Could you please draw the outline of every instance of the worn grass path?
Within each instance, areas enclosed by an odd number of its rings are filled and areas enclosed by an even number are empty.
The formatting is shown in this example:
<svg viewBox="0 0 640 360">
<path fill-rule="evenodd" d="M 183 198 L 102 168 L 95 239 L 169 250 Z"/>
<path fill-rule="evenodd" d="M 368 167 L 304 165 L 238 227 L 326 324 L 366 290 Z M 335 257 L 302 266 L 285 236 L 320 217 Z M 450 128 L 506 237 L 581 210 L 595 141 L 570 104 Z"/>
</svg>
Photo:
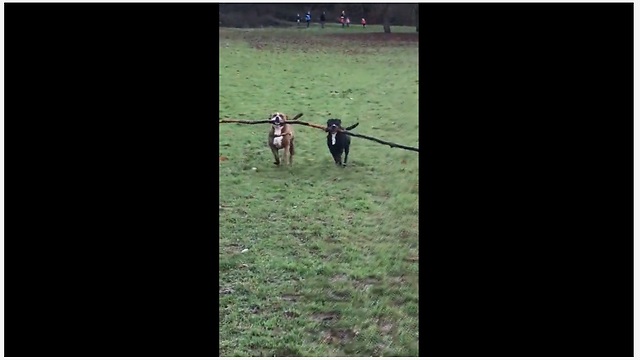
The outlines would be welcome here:
<svg viewBox="0 0 640 360">
<path fill-rule="evenodd" d="M 221 124 L 219 144 L 219 205 L 220 209 L 219 288 L 220 356 L 418 356 L 418 154 L 396 149 L 353 137 L 348 167 L 339 169 L 333 164 L 323 131 L 296 125 L 296 152 L 293 168 L 275 167 L 266 139 L 269 125 Z M 375 27 L 343 30 L 334 26 L 327 29 L 220 29 L 219 41 L 220 61 L 220 118 L 265 119 L 271 112 L 304 113 L 302 120 L 322 124 L 330 117 L 342 118 L 345 125 L 361 122 L 356 132 L 411 146 L 418 146 L 418 38 L 407 29 L 394 28 L 395 32 L 407 32 L 385 38 Z"/>
</svg>

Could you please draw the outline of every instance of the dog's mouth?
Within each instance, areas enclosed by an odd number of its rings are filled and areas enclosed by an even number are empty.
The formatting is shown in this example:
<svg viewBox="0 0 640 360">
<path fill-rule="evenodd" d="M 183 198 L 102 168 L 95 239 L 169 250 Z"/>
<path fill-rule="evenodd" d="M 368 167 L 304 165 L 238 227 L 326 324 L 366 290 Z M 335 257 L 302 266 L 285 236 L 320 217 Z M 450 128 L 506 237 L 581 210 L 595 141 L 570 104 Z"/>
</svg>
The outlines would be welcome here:
<svg viewBox="0 0 640 360">
<path fill-rule="evenodd" d="M 281 125 L 284 121 L 284 120 L 281 115 L 277 114 L 271 118 L 271 122 L 275 125 Z"/>
<path fill-rule="evenodd" d="M 337 133 L 338 131 L 338 126 L 335 124 L 333 124 L 328 127 L 327 126 L 327 131 L 333 134 Z"/>
</svg>

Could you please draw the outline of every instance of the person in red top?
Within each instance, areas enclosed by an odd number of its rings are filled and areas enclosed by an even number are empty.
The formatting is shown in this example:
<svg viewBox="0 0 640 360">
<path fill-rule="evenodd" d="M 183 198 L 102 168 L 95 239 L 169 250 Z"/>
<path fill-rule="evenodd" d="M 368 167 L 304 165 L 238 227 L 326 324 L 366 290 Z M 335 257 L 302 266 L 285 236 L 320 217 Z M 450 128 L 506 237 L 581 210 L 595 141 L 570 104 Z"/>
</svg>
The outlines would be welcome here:
<svg viewBox="0 0 640 360">
<path fill-rule="evenodd" d="M 361 23 L 364 29 L 366 26 L 366 21 L 364 17 L 361 19 Z"/>
</svg>

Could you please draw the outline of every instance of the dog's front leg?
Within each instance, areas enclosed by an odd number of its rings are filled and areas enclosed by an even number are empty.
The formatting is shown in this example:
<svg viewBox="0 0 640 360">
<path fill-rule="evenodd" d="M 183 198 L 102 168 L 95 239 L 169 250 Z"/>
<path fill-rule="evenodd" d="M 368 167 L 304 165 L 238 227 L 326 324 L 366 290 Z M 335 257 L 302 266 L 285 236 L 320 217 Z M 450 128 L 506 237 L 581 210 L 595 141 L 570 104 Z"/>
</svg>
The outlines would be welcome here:
<svg viewBox="0 0 640 360">
<path fill-rule="evenodd" d="M 349 148 L 348 145 L 345 149 L 345 153 L 344 164 L 343 162 L 342 166 L 346 166 L 347 165 L 347 161 L 349 152 Z"/>
<path fill-rule="evenodd" d="M 334 158 L 335 164 L 340 166 L 341 164 L 342 166 L 342 156 L 340 153 L 339 155 L 335 155 L 333 156 Z"/>
<path fill-rule="evenodd" d="M 272 146 L 269 147 L 271 148 L 274 158 L 274 164 L 276 165 L 280 165 L 280 161 L 279 156 L 278 149 Z"/>
</svg>

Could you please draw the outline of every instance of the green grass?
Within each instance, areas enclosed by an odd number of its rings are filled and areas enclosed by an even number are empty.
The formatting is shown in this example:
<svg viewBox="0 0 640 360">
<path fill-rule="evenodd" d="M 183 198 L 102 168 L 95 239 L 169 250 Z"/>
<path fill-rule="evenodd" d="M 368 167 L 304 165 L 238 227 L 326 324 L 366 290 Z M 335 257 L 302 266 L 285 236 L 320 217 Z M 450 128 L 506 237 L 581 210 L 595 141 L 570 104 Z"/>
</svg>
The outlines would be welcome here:
<svg viewBox="0 0 640 360">
<path fill-rule="evenodd" d="M 296 124 L 296 153 L 292 167 L 276 167 L 266 142 L 269 125 L 220 124 L 219 160 L 219 242 L 220 356 L 418 356 L 418 155 L 414 152 L 391 148 L 361 138 L 353 138 L 348 167 L 335 167 L 326 145 L 325 132 Z M 325 29 L 220 29 L 219 41 L 220 61 L 220 118 L 264 120 L 276 110 L 292 115 L 303 111 L 302 120 L 322 124 L 330 117 L 342 118 L 344 126 L 360 122 L 355 132 L 410 146 L 418 146 L 418 41 L 413 28 L 394 27 L 391 36 L 382 34 L 379 27 L 343 29 L 333 25 Z"/>
</svg>

